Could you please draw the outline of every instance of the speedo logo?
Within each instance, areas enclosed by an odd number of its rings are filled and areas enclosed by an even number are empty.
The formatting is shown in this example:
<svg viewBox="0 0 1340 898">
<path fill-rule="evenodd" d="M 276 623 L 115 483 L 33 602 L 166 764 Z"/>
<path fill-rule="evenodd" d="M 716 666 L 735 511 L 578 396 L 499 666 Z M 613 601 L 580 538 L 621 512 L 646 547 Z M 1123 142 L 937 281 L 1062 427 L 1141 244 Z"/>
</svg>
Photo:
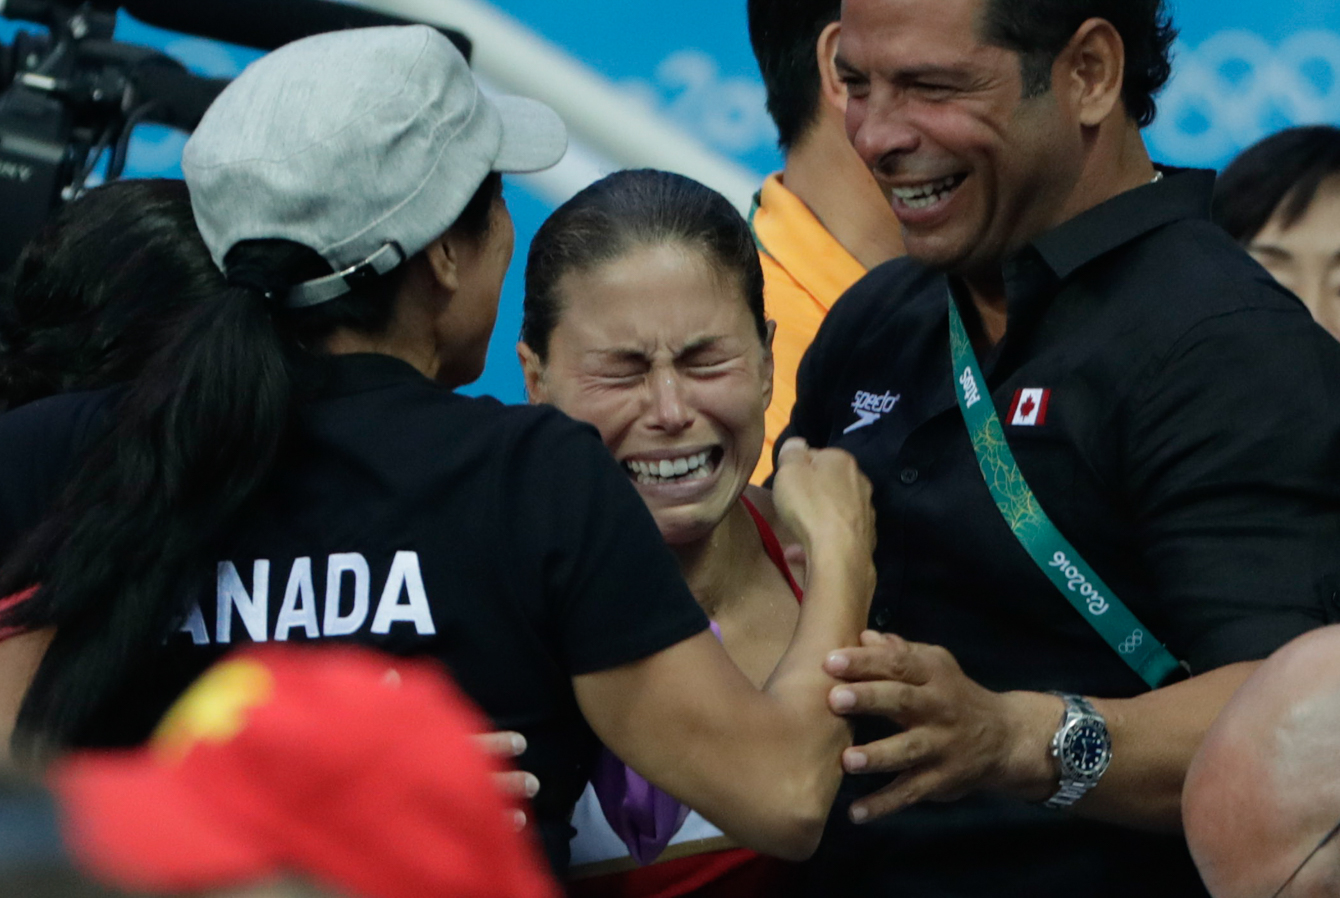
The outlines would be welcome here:
<svg viewBox="0 0 1340 898">
<path fill-rule="evenodd" d="M 856 421 L 846 428 L 842 433 L 847 434 L 875 423 L 884 415 L 892 411 L 901 398 L 901 394 L 896 395 L 889 392 L 882 394 L 875 394 L 864 391 L 857 391 L 851 407 L 858 417 Z"/>
</svg>

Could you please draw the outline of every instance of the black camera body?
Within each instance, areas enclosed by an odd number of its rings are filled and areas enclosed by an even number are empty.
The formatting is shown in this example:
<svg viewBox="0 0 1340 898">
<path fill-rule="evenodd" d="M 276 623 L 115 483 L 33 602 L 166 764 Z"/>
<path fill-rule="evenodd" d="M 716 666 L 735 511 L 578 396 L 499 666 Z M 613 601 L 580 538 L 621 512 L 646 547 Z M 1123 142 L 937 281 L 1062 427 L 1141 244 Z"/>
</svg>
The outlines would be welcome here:
<svg viewBox="0 0 1340 898">
<path fill-rule="evenodd" d="M 49 213 L 61 200 L 62 194 L 71 181 L 75 165 L 70 138 L 73 127 L 68 112 L 58 100 L 22 89 L 11 89 L 0 105 L 0 211 L 0 269 L 8 268 L 29 238 L 36 232 Z"/>
<path fill-rule="evenodd" d="M 106 180 L 118 178 L 124 168 L 130 135 L 138 123 L 155 122 L 191 132 L 228 81 L 195 76 L 170 57 L 151 49 L 112 40 L 118 8 L 152 25 L 268 50 L 304 36 L 343 28 L 412 24 L 408 21 L 333 0 L 58 0 L 0 0 L 0 16 L 45 25 L 46 33 L 19 32 L 10 47 L 0 44 L 0 275 L 7 271 L 53 209 L 82 192 L 100 159 L 106 158 Z M 472 42 L 457 30 L 439 28 L 469 60 Z"/>
<path fill-rule="evenodd" d="M 0 272 L 7 270 L 53 209 L 81 192 L 101 157 L 107 156 L 107 179 L 115 179 L 123 171 L 130 133 L 138 122 L 155 121 L 191 130 L 226 82 L 196 77 L 171 58 L 147 48 L 113 42 L 115 11 L 88 4 L 75 8 L 44 0 L 0 0 L 0 12 L 46 26 L 46 33 L 20 32 L 9 47 L 0 46 Z"/>
<path fill-rule="evenodd" d="M 73 27 L 81 32 L 111 38 L 106 14 L 72 23 L 58 7 L 50 7 L 49 35 L 20 32 L 11 47 L 0 53 L 0 269 L 8 268 L 30 236 L 36 232 L 52 208 L 61 202 L 73 183 L 80 156 L 90 150 L 90 124 L 79 122 L 79 108 L 66 100 L 79 73 L 77 53 L 56 51 L 62 33 Z M 73 45 L 74 35 L 70 33 L 66 48 Z"/>
</svg>

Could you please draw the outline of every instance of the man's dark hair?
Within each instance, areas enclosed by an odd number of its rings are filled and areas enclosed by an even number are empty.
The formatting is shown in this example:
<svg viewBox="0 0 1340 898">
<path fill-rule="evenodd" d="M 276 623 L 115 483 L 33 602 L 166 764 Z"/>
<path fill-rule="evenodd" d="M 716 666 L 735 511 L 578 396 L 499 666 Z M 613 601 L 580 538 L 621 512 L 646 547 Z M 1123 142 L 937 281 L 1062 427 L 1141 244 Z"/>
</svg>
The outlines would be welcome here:
<svg viewBox="0 0 1340 898">
<path fill-rule="evenodd" d="M 1245 245 L 1256 237 L 1278 210 L 1282 215 L 1281 224 L 1286 228 L 1296 224 L 1308 211 L 1323 181 L 1340 173 L 1340 129 L 1332 126 L 1313 126 L 1289 129 L 1269 137 L 1248 148 L 1227 167 L 1217 183 L 1214 200 L 1214 219 L 1238 242 Z"/>
<path fill-rule="evenodd" d="M 816 119 L 820 101 L 820 83 L 816 55 L 817 40 L 824 29 L 840 17 L 841 0 L 748 0 L 748 24 L 753 51 L 758 62 L 767 94 L 767 108 L 779 131 L 779 144 L 784 152 L 791 150 Z"/>
<path fill-rule="evenodd" d="M 1126 62 L 1123 98 L 1128 115 L 1142 127 L 1152 124 L 1156 114 L 1155 96 L 1171 76 L 1171 47 L 1177 35 L 1164 0 L 985 0 L 983 36 L 987 43 L 1020 53 L 1025 97 L 1041 96 L 1051 89 L 1053 63 L 1080 27 L 1087 19 L 1100 18 L 1112 24 L 1125 43 Z"/>
</svg>

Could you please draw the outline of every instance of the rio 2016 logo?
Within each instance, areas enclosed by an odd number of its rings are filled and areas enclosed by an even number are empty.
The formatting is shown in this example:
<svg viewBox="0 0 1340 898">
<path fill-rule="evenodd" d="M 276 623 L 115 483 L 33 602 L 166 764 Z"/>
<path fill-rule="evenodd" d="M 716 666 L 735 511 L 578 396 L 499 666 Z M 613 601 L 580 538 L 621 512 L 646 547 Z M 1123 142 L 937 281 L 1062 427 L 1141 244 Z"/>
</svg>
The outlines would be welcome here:
<svg viewBox="0 0 1340 898">
<path fill-rule="evenodd" d="M 1180 43 L 1176 49 L 1173 80 L 1159 99 L 1159 116 L 1148 134 L 1159 159 L 1186 165 L 1217 165 L 1256 141 L 1287 126 L 1340 121 L 1340 33 L 1322 30 L 1302 31 L 1275 45 L 1249 30 L 1227 30 L 1214 35 L 1195 48 Z"/>
<path fill-rule="evenodd" d="M 724 76 L 715 58 L 702 50 L 686 49 L 670 54 L 655 69 L 654 83 L 636 78 L 622 83 L 625 89 L 705 141 L 709 145 L 728 154 L 741 154 L 771 145 L 776 139 L 777 132 L 766 110 L 766 93 L 761 83 L 754 78 Z"/>
<path fill-rule="evenodd" d="M 1104 615 L 1111 606 L 1089 579 L 1075 564 L 1070 561 L 1064 551 L 1056 551 L 1048 566 L 1057 569 L 1061 577 L 1066 580 L 1066 587 L 1072 592 L 1078 592 L 1085 602 L 1090 614 L 1096 617 Z"/>
</svg>

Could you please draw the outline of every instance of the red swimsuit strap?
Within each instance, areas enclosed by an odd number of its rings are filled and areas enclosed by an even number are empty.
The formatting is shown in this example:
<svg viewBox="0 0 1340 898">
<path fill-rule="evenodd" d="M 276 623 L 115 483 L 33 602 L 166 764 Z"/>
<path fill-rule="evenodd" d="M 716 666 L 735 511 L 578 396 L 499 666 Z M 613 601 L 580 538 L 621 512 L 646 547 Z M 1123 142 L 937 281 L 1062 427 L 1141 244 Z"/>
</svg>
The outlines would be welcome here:
<svg viewBox="0 0 1340 898">
<path fill-rule="evenodd" d="M 0 599 L 0 614 L 7 611 L 26 601 L 36 594 L 38 587 L 34 586 L 25 590 Z M 25 631 L 18 627 L 0 627 L 0 641 L 19 635 Z"/>
<path fill-rule="evenodd" d="M 739 498 L 754 520 L 767 555 L 783 575 L 798 601 L 803 601 L 803 590 L 795 580 L 786 561 L 783 548 L 774 531 L 757 507 L 742 494 Z"/>
</svg>

